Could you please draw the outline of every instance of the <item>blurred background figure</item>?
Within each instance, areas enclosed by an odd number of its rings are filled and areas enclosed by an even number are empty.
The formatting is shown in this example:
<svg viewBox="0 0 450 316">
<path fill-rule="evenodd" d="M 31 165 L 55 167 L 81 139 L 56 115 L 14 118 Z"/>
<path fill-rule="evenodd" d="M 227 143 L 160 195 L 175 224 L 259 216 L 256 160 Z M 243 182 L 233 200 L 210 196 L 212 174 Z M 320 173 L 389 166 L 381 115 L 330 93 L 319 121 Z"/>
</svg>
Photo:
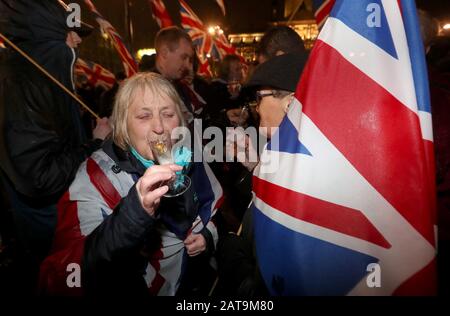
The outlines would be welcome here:
<svg viewBox="0 0 450 316">
<path fill-rule="evenodd" d="M 445 36 L 438 36 L 439 26 L 438 22 L 427 12 L 422 10 L 418 10 L 421 29 L 427 59 L 430 90 L 436 165 L 438 242 L 438 291 L 439 295 L 446 295 L 450 294 L 450 274 L 447 269 L 450 264 L 450 38 Z"/>
<path fill-rule="evenodd" d="M 153 55 L 144 55 L 141 60 L 138 66 L 139 68 L 139 72 L 149 72 L 155 69 L 156 59 L 156 54 L 151 54 Z"/>
<path fill-rule="evenodd" d="M 102 117 L 110 117 L 112 113 L 115 97 L 122 82 L 126 79 L 126 74 L 122 71 L 115 74 L 116 82 L 114 85 L 110 90 L 103 92 L 100 98 L 99 111 L 99 115 Z"/>
<path fill-rule="evenodd" d="M 211 119 L 211 125 L 220 127 L 231 126 L 244 125 L 248 117 L 248 112 L 242 113 L 245 117 L 241 117 L 241 121 L 239 121 L 243 107 L 247 99 L 246 98 L 245 91 L 242 91 L 242 85 L 244 82 L 244 66 L 240 57 L 236 55 L 226 55 L 220 63 L 218 69 L 218 77 L 212 81 L 210 88 L 210 97 L 208 102 L 209 106 L 209 115 Z"/>
<path fill-rule="evenodd" d="M 258 48 L 257 54 L 259 63 L 263 63 L 272 58 L 276 56 L 281 55 L 287 53 L 304 53 L 306 50 L 302 38 L 291 28 L 287 26 L 274 26 L 267 30 L 262 38 Z"/>
</svg>

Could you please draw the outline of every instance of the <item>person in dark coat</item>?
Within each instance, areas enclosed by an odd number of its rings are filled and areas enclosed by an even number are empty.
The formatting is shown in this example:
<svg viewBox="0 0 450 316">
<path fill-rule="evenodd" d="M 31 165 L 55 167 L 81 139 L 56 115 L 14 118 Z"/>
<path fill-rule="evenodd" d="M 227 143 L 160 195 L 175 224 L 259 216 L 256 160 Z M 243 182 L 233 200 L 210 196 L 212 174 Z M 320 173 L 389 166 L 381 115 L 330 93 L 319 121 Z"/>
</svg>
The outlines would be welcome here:
<svg viewBox="0 0 450 316">
<path fill-rule="evenodd" d="M 3 181 L 14 211 L 14 220 L 19 237 L 30 264 L 30 270 L 37 271 L 39 263 L 49 251 L 56 223 L 56 203 L 72 182 L 79 166 L 85 158 L 100 146 L 102 141 L 111 131 L 107 120 L 98 120 L 96 128 L 93 133 L 95 140 L 87 141 L 81 122 L 79 105 L 66 93 L 17 52 L 9 48 L 0 55 L 0 164 Z M 74 92 L 73 75 L 73 66 L 76 60 L 76 48 L 81 41 L 77 32 L 81 33 L 81 29 L 71 29 L 67 24 L 67 13 L 57 0 L 32 1 L 28 0 L 0 0 L 0 31 L 68 89 Z"/>
</svg>

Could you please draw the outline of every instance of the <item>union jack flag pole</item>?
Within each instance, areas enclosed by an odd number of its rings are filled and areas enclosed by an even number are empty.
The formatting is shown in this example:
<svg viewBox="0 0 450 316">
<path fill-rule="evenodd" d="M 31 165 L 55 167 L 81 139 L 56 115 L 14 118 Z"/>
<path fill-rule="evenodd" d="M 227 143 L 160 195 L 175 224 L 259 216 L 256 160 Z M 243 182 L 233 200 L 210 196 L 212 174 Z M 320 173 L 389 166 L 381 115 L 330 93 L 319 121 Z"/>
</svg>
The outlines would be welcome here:
<svg viewBox="0 0 450 316">
<path fill-rule="evenodd" d="M 138 71 L 138 67 L 136 62 L 126 47 L 124 43 L 122 38 L 116 30 L 99 12 L 96 8 L 91 0 L 85 0 L 86 4 L 95 16 L 97 22 L 101 28 L 103 32 L 107 33 L 111 39 L 122 61 L 125 71 L 126 76 L 129 77 L 133 76 Z"/>
<path fill-rule="evenodd" d="M 131 17 L 131 11 L 132 5 L 130 1 L 131 0 L 124 0 L 125 18 L 125 20 L 126 30 L 129 42 L 130 47 L 130 51 L 132 52 L 134 51 L 133 46 L 134 48 L 134 29 Z"/>
</svg>

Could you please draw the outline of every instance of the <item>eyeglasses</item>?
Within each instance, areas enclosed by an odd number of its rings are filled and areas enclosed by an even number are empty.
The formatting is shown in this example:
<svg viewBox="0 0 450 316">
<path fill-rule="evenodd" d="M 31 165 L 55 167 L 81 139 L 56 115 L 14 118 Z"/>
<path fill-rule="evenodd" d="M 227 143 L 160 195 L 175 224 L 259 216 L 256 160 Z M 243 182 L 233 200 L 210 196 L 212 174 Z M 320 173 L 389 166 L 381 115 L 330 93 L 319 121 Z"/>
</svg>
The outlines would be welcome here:
<svg viewBox="0 0 450 316">
<path fill-rule="evenodd" d="M 274 96 L 274 91 L 256 91 L 256 102 L 259 103 L 261 102 L 262 98 L 269 96 Z"/>
</svg>

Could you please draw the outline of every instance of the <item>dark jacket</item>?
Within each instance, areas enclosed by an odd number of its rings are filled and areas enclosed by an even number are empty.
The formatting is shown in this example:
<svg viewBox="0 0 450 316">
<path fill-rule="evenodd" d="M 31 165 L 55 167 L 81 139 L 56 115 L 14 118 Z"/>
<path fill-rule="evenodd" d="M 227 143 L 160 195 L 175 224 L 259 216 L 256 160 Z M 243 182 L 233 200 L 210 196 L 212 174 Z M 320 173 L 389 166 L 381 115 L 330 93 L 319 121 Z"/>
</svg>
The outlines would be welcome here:
<svg viewBox="0 0 450 316">
<path fill-rule="evenodd" d="M 0 58 L 0 166 L 19 196 L 31 206 L 41 206 L 55 203 L 72 181 L 81 162 L 100 145 L 100 141 L 87 143 L 81 121 L 79 105 L 65 92 L 41 73 L 37 68 L 9 48 Z M 72 66 L 76 59 L 75 51 L 68 47 L 65 42 L 67 34 L 66 13 L 56 0 L 33 1 L 29 0 L 0 0 L 0 30 L 45 69 L 69 89 L 73 91 Z"/>
<path fill-rule="evenodd" d="M 230 233 L 221 239 L 218 248 L 219 280 L 218 286 L 215 294 L 225 296 L 254 297 L 268 296 L 269 293 L 260 272 L 257 260 L 254 236 L 253 216 L 251 207 L 245 213 L 240 227 L 241 231 L 240 235 Z"/>
</svg>

